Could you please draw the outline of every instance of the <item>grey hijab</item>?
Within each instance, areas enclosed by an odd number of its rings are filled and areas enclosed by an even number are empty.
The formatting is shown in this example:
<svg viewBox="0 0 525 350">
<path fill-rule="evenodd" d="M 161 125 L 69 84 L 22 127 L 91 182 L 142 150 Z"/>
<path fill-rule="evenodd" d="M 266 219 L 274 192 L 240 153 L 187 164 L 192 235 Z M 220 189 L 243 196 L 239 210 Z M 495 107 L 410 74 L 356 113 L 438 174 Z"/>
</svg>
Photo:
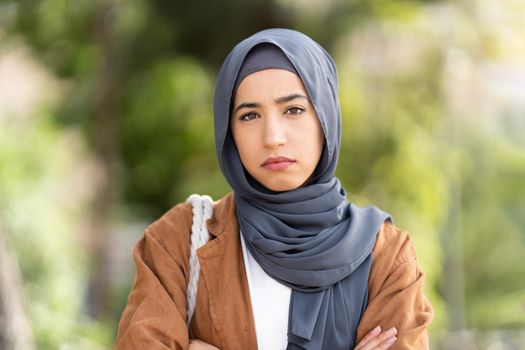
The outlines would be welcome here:
<svg viewBox="0 0 525 350">
<path fill-rule="evenodd" d="M 288 326 L 288 349 L 350 349 L 354 347 L 357 327 L 367 304 L 368 296 L 367 285 L 375 239 L 383 222 L 390 219 L 388 214 L 374 207 L 359 208 L 348 202 L 345 190 L 335 175 L 341 138 L 341 118 L 339 105 L 336 66 L 327 51 L 307 36 L 294 30 L 277 28 L 260 31 L 237 44 L 226 58 L 221 68 L 216 85 L 214 101 L 214 116 L 216 149 L 221 170 L 233 189 L 240 230 L 253 257 L 270 277 L 292 288 Z M 280 192 L 272 191 L 258 182 L 244 169 L 229 129 L 231 102 L 241 68 L 248 53 L 256 46 L 263 43 L 272 44 L 282 50 L 302 80 L 319 118 L 325 137 L 323 153 L 314 174 L 306 184 L 294 190 Z"/>
</svg>

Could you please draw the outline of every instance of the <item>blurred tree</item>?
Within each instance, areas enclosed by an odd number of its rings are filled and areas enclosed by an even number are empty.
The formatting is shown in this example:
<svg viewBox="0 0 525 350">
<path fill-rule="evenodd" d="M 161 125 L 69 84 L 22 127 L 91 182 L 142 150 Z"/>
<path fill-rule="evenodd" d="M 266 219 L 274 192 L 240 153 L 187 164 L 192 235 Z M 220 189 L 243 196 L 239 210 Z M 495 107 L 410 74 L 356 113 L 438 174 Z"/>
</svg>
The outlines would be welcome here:
<svg viewBox="0 0 525 350">
<path fill-rule="evenodd" d="M 10 350 L 25 349 L 29 350 L 33 349 L 33 338 L 31 324 L 25 312 L 25 303 L 23 299 L 26 294 L 23 287 L 23 281 L 16 256 L 8 243 L 9 241 L 3 230 L 3 224 L 2 217 L 0 214 L 0 315 L 0 348 L 4 350 Z"/>
</svg>

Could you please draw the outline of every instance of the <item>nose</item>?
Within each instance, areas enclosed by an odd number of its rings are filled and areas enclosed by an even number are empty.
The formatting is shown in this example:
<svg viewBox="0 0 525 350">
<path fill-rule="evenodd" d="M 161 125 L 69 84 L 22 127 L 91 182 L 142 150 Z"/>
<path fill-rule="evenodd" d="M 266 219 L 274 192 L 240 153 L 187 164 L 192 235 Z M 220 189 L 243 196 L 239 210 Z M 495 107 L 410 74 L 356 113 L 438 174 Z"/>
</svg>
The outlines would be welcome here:
<svg viewBox="0 0 525 350">
<path fill-rule="evenodd" d="M 265 118 L 264 139 L 264 143 L 266 148 L 274 149 L 281 145 L 283 145 L 286 141 L 286 132 L 284 123 L 276 116 L 269 116 Z"/>
</svg>

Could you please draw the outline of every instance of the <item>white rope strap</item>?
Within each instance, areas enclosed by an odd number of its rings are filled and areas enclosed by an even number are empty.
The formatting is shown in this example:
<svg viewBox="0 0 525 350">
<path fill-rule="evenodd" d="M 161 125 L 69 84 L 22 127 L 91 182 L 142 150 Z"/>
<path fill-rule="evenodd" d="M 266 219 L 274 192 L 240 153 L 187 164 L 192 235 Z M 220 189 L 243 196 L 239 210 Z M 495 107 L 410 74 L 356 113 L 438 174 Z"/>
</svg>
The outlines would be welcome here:
<svg viewBox="0 0 525 350">
<path fill-rule="evenodd" d="M 209 234 L 207 229 L 206 220 L 212 217 L 213 207 L 212 197 L 205 195 L 201 196 L 196 194 L 193 194 L 188 197 L 186 201 L 192 204 L 193 220 L 191 230 L 189 268 L 189 282 L 187 290 L 187 297 L 188 311 L 187 326 L 190 322 L 195 308 L 198 282 L 200 269 L 200 264 L 197 255 L 197 249 L 206 243 L 209 239 Z"/>
</svg>

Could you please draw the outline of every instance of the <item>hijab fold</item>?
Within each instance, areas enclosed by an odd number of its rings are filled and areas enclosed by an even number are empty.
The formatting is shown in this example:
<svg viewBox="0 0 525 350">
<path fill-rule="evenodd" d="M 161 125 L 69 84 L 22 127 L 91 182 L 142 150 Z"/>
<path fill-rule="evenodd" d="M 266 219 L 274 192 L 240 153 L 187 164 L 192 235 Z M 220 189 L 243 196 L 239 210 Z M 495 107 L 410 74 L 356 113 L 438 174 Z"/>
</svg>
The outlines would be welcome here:
<svg viewBox="0 0 525 350">
<path fill-rule="evenodd" d="M 368 294 L 367 284 L 376 236 L 383 222 L 390 219 L 389 215 L 375 207 L 358 208 L 347 200 L 345 190 L 335 175 L 341 139 L 341 119 L 338 95 L 336 66 L 331 57 L 321 46 L 304 34 L 290 29 L 273 28 L 258 32 L 237 44 L 226 58 L 219 73 L 214 98 L 214 116 L 216 149 L 221 170 L 233 189 L 240 231 L 252 256 L 269 276 L 292 288 L 288 325 L 288 349 L 350 349 L 354 347 L 357 327 L 367 304 Z M 259 67 L 283 67 L 299 75 L 314 106 L 325 136 L 324 148 L 318 165 L 309 181 L 297 189 L 280 192 L 272 191 L 256 181 L 243 167 L 229 128 L 229 122 L 234 91 L 242 78 L 251 71 L 243 65 L 249 54 L 257 56 L 256 46 L 265 43 L 280 51 L 280 55 L 290 61 L 285 64 L 266 59 L 260 61 L 268 63 Z"/>
</svg>

